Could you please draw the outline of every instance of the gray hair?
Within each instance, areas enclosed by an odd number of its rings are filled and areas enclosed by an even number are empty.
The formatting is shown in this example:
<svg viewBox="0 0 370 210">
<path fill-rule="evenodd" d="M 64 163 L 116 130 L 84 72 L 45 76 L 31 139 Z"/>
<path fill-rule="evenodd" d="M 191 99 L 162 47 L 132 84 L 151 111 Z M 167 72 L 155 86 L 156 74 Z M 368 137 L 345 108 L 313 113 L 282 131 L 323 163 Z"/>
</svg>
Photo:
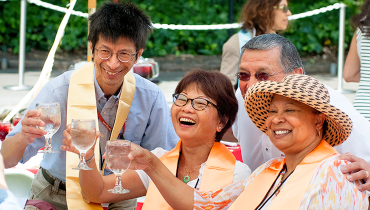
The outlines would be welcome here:
<svg viewBox="0 0 370 210">
<path fill-rule="evenodd" d="M 285 74 L 290 73 L 294 70 L 298 68 L 302 68 L 304 75 L 305 73 L 304 68 L 299 54 L 292 42 L 285 38 L 279 35 L 275 34 L 263 34 L 253 38 L 249 41 L 242 47 L 242 51 L 241 56 L 242 57 L 245 50 L 267 50 L 275 48 L 280 48 L 279 63 Z"/>
</svg>

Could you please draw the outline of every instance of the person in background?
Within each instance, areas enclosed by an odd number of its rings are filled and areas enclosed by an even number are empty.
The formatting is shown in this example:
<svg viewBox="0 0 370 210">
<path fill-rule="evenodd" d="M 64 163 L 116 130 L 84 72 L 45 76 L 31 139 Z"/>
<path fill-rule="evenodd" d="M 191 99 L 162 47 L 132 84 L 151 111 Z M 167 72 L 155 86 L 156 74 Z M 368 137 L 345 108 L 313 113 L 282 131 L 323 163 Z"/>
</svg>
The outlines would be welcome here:
<svg viewBox="0 0 370 210">
<path fill-rule="evenodd" d="M 217 71 L 211 72 L 200 70 L 192 70 L 179 83 L 173 95 L 174 104 L 171 109 L 172 121 L 176 132 L 181 139 L 176 147 L 169 152 L 162 148 L 156 148 L 150 155 L 155 154 L 172 173 L 171 177 L 178 179 L 182 185 L 186 185 L 193 189 L 206 190 L 214 190 L 246 179 L 251 172 L 248 166 L 236 160 L 232 153 L 220 142 L 224 134 L 234 121 L 238 107 L 233 88 L 228 78 L 224 75 Z M 121 181 L 124 188 L 131 191 L 125 194 L 112 194 L 107 191 L 115 186 L 115 175 L 102 177 L 99 173 L 97 166 L 94 162 L 90 162 L 89 165 L 94 171 L 80 170 L 80 183 L 85 200 L 100 203 L 110 203 L 146 195 L 143 209 L 164 209 L 169 206 L 153 183 L 148 175 L 142 170 L 135 171 L 129 170 L 122 174 Z M 79 154 L 71 143 L 71 137 L 69 132 L 65 131 L 63 143 L 62 149 Z M 92 156 L 94 151 L 90 150 L 87 157 Z M 182 200 L 181 196 L 176 200 Z"/>
<path fill-rule="evenodd" d="M 286 76 L 292 74 L 304 74 L 304 68 L 298 52 L 294 45 L 288 39 L 276 34 L 266 34 L 255 37 L 243 46 L 242 54 L 238 76 L 240 80 L 239 84 L 239 88 L 236 92 L 236 97 L 241 108 L 244 104 L 244 97 L 248 89 L 257 82 L 270 80 L 275 81 L 280 81 Z M 339 145 L 334 147 L 338 153 L 343 154 L 340 158 L 354 162 L 342 168 L 342 173 L 356 172 L 346 178 L 351 181 L 363 179 L 367 182 L 359 186 L 360 191 L 370 190 L 370 179 L 367 174 L 370 173 L 370 122 L 357 112 L 347 98 L 335 90 L 325 85 L 330 95 L 330 104 L 342 110 L 349 116 L 353 123 L 353 128 L 351 134 L 345 142 Z M 273 158 L 283 157 L 284 153 L 274 146 L 267 135 L 266 135 L 255 126 L 244 109 L 239 109 L 236 120 L 233 125 L 233 133 L 240 143 L 243 161 L 253 170 L 262 164 Z M 353 154 L 344 154 L 349 152 Z"/>
<path fill-rule="evenodd" d="M 59 102 L 61 111 L 61 121 L 59 130 L 52 137 L 52 147 L 57 151 L 62 144 L 63 132 L 72 119 L 95 119 L 101 134 L 99 141 L 95 148 L 95 156 L 90 156 L 88 161 L 98 161 L 98 167 L 106 175 L 112 174 L 110 170 L 104 168 L 102 158 L 105 151 L 106 142 L 111 139 L 124 138 L 151 150 L 160 147 L 169 150 L 175 147 L 179 139 L 174 130 L 171 120 L 169 107 L 163 94 L 158 86 L 136 74 L 131 73 L 130 70 L 144 51 L 147 38 L 151 31 L 152 25 L 149 17 L 135 5 L 129 2 L 121 3 L 113 3 L 107 2 L 89 17 L 90 25 L 88 38 L 89 47 L 92 52 L 93 60 L 75 71 L 69 71 L 57 77 L 45 85 L 28 108 L 24 117 L 2 143 L 1 153 L 4 157 L 5 167 L 13 167 L 19 162 L 24 163 L 37 154 L 40 148 L 44 147 L 46 130 L 38 129 L 46 124 L 39 118 L 40 112 L 34 109 L 37 103 Z M 50 203 L 57 209 L 89 209 L 91 204 L 86 204 L 80 193 L 78 178 L 78 174 L 69 173 L 78 163 L 78 156 L 74 154 L 67 155 L 63 150 L 58 153 L 45 153 L 32 185 L 30 199 L 43 200 Z M 109 210 L 114 208 L 132 210 L 136 209 L 136 199 L 128 201 L 109 204 Z M 117 121 L 123 118 L 127 116 L 120 126 Z M 69 187 L 66 189 L 66 182 Z"/>
<path fill-rule="evenodd" d="M 242 46 L 252 38 L 261 34 L 274 33 L 286 29 L 288 25 L 288 17 L 292 14 L 289 9 L 287 0 L 247 0 L 242 9 L 240 20 L 243 24 L 239 32 L 233 35 L 223 46 L 221 67 L 220 71 L 230 79 L 236 90 L 237 86 L 237 76 L 234 74 L 238 73 L 241 50 Z"/>
<path fill-rule="evenodd" d="M 355 32 L 352 39 L 349 52 L 344 67 L 343 76 L 346 82 L 359 82 L 359 86 L 354 100 L 353 105 L 358 111 L 360 113 L 365 116 L 366 119 L 370 120 L 370 80 L 369 76 L 370 72 L 370 0 L 365 0 L 362 9 L 361 13 L 352 17 L 351 22 L 352 27 L 355 29 Z"/>
</svg>

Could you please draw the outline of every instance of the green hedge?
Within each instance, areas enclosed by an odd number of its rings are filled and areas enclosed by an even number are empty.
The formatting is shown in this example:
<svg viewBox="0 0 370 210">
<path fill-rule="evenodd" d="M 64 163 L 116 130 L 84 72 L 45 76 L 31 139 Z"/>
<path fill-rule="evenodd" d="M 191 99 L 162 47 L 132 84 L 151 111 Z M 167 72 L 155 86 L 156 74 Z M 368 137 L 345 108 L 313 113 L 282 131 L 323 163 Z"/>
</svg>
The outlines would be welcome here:
<svg viewBox="0 0 370 210">
<path fill-rule="evenodd" d="M 223 24 L 228 22 L 229 0 L 195 0 L 179 1 L 157 0 L 131 0 L 148 13 L 154 23 L 199 25 L 208 24 Z M 222 53 L 222 45 L 228 38 L 228 30 L 193 31 L 189 30 L 173 30 L 155 29 L 153 34 L 149 38 L 144 56 L 148 57 L 157 56 L 163 56 L 169 54 L 185 54 L 218 55 Z M 309 53 L 320 54 L 324 45 L 333 49 L 337 46 L 339 35 L 339 10 L 337 9 L 326 13 L 293 21 L 289 27 L 282 35 L 291 40 L 302 54 Z M 28 3 L 27 8 L 27 23 L 26 36 L 27 50 L 36 49 L 46 51 L 50 49 L 64 14 L 60 12 L 51 10 Z M 15 53 L 19 53 L 19 34 L 20 0 L 14 1 L 0 1 L 0 24 L 0 50 Z M 86 50 L 87 22 L 85 18 L 72 15 L 68 24 L 59 50 L 70 52 Z M 338 0 L 330 0 L 312 3 L 312 0 L 301 0 L 297 1 L 291 0 L 290 5 L 291 11 L 296 14 L 327 6 L 339 2 Z M 348 5 L 346 12 L 346 34 L 345 41 L 349 44 L 354 31 L 349 27 L 349 20 L 352 15 L 359 11 L 359 5 L 363 1 L 346 0 L 342 1 Z M 234 22 L 236 22 L 244 0 L 234 0 Z M 87 13 L 87 0 L 78 0 L 74 10 Z M 42 0 L 52 4 L 65 7 L 71 0 Z M 96 4 L 101 5 L 104 1 L 98 0 Z M 233 32 L 237 32 L 236 28 Z"/>
</svg>

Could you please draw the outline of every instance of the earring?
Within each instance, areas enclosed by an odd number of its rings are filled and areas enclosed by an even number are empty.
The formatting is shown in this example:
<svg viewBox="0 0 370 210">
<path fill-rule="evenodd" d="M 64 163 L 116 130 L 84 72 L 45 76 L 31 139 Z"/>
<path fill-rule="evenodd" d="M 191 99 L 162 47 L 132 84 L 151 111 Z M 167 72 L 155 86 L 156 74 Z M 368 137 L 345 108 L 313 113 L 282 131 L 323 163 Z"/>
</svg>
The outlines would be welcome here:
<svg viewBox="0 0 370 210">
<path fill-rule="evenodd" d="M 220 132 L 221 130 L 221 126 L 219 126 L 217 130 L 217 132 Z"/>
<path fill-rule="evenodd" d="M 318 134 L 319 137 L 321 133 L 320 130 L 317 130 Z"/>
</svg>

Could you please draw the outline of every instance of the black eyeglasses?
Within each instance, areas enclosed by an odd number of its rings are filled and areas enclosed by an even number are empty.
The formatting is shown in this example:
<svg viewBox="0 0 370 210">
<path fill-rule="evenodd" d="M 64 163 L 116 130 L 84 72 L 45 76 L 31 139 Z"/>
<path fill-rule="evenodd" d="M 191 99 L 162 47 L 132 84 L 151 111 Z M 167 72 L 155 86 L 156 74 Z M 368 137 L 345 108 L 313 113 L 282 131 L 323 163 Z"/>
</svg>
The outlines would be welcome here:
<svg viewBox="0 0 370 210">
<path fill-rule="evenodd" d="M 133 54 L 128 52 L 122 51 L 121 51 L 117 53 L 117 58 L 122 62 L 129 62 L 132 58 L 134 56 L 138 53 L 139 52 L 137 52 Z M 96 50 L 99 57 L 100 58 L 104 60 L 105 60 L 109 59 L 112 55 L 113 54 L 110 50 L 106 49 L 101 49 L 93 48 Z"/>
<path fill-rule="evenodd" d="M 257 73 L 254 75 L 257 80 L 262 81 L 266 81 L 270 78 L 269 77 L 283 72 L 284 71 L 279 71 L 281 72 L 278 72 L 270 74 L 265 72 L 261 72 Z M 251 76 L 251 75 L 252 74 L 243 72 L 239 72 L 235 74 L 239 80 L 244 81 L 249 81 Z"/>
<path fill-rule="evenodd" d="M 189 99 L 186 95 L 180 94 L 173 94 L 173 101 L 176 106 L 185 106 L 190 99 L 191 103 L 191 104 L 194 109 L 200 111 L 205 109 L 208 105 L 208 104 L 212 104 L 215 108 L 219 108 L 215 104 L 203 98 L 201 98 Z"/>
<path fill-rule="evenodd" d="M 278 5 L 280 6 L 276 6 L 272 7 L 275 9 L 279 9 L 283 10 L 284 13 L 287 13 L 289 11 L 289 7 L 286 5 Z"/>
</svg>

